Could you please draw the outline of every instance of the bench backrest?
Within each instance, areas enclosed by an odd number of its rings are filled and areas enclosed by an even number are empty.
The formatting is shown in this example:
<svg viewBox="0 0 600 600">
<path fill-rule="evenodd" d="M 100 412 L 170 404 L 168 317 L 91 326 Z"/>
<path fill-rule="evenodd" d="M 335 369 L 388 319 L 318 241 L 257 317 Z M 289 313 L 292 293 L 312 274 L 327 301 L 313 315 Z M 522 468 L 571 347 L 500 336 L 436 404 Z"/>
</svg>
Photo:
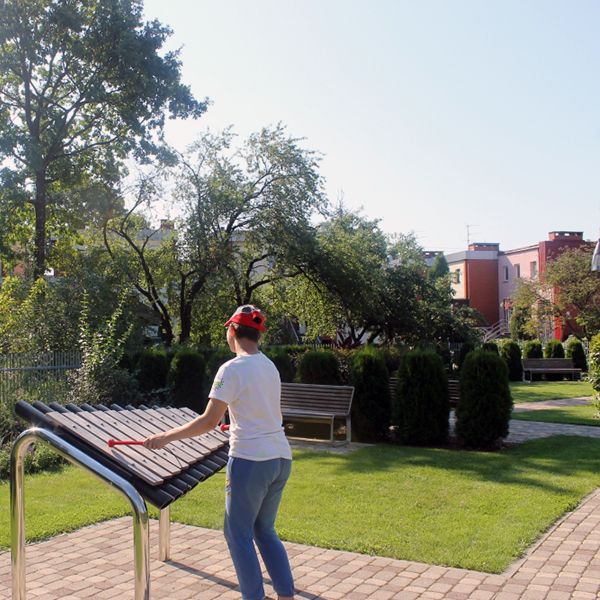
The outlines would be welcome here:
<svg viewBox="0 0 600 600">
<path fill-rule="evenodd" d="M 288 409 L 297 410 L 320 411 L 342 416 L 346 416 L 350 414 L 351 406 L 355 387 L 349 386 L 306 384 L 286 383 L 282 382 L 281 387 L 281 402 L 282 410 Z"/>
<path fill-rule="evenodd" d="M 529 358 L 527 359 L 523 359 L 523 369 L 530 369 L 551 368 L 566 369 L 573 368 L 573 360 L 570 358 Z"/>
</svg>

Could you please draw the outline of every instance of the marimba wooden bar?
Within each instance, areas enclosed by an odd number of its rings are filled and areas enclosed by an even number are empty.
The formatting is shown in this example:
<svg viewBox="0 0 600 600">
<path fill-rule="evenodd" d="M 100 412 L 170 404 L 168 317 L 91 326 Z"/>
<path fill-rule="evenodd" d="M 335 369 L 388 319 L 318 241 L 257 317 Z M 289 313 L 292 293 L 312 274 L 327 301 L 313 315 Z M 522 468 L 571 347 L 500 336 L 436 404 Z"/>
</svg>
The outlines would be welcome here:
<svg viewBox="0 0 600 600">
<path fill-rule="evenodd" d="M 199 415 L 189 409 L 155 407 L 67 405 L 20 402 L 15 405 L 16 414 L 36 426 L 22 433 L 14 445 L 11 457 L 11 544 L 13 579 L 13 600 L 25 600 L 24 510 L 23 463 L 27 448 L 38 439 L 52 445 L 59 454 L 89 471 L 125 495 L 131 504 L 134 515 L 135 600 L 148 599 L 150 593 L 147 502 L 160 509 L 159 540 L 159 556 L 162 561 L 169 558 L 170 504 L 227 465 L 229 434 L 216 429 L 201 436 L 171 443 L 161 450 L 149 450 L 140 445 L 126 445 L 108 446 L 108 439 L 143 439 L 151 435 L 188 422 Z"/>
</svg>

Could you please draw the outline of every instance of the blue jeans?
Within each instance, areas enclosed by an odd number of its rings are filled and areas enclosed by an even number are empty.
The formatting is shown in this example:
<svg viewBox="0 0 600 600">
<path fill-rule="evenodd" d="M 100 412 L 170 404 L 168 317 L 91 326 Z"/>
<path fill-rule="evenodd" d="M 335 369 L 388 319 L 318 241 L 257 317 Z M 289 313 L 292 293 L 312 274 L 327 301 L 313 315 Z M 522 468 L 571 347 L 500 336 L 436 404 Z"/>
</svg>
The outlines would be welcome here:
<svg viewBox="0 0 600 600">
<path fill-rule="evenodd" d="M 227 466 L 226 501 L 224 532 L 240 586 L 243 600 L 261 600 L 265 597 L 261 569 L 253 542 L 255 540 L 276 592 L 279 596 L 294 596 L 294 584 L 290 566 L 286 551 L 275 530 L 274 525 L 283 490 L 291 471 L 291 460 L 281 458 L 264 461 L 253 461 L 230 456 Z"/>
</svg>

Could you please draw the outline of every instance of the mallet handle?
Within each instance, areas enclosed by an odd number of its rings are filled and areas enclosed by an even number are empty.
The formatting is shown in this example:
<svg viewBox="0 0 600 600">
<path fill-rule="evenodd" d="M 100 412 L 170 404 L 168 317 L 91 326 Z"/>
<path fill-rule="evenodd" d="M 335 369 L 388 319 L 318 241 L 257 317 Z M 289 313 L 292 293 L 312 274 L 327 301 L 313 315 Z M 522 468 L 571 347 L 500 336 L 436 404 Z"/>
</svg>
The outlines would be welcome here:
<svg viewBox="0 0 600 600">
<path fill-rule="evenodd" d="M 109 439 L 107 443 L 109 447 L 112 447 L 116 445 L 143 445 L 144 441 L 134 440 L 119 440 Z"/>
</svg>

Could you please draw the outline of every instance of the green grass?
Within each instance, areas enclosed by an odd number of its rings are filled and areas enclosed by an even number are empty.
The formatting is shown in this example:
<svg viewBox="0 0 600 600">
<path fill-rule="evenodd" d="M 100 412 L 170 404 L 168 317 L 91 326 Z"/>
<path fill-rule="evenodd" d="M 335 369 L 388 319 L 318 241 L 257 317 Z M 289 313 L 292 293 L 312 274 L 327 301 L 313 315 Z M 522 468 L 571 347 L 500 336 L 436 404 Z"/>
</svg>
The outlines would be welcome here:
<svg viewBox="0 0 600 600">
<path fill-rule="evenodd" d="M 293 473 L 285 492 L 277 528 L 284 539 L 306 544 L 491 572 L 500 572 L 523 553 L 557 518 L 577 505 L 583 497 L 600 485 L 600 440 L 575 437 L 558 437 L 532 441 L 499 453 L 471 452 L 421 448 L 382 446 L 365 448 L 347 456 L 296 451 Z M 116 493 L 79 469 L 69 467 L 60 473 L 29 476 L 26 481 L 26 527 L 28 540 L 43 538 L 111 517 L 127 514 L 127 505 Z M 172 520 L 212 528 L 222 528 L 224 475 L 218 474 L 175 503 L 172 509 Z M 8 507 L 8 484 L 0 485 L 0 546 L 9 545 Z"/>
<path fill-rule="evenodd" d="M 548 400 L 590 396 L 594 394 L 593 388 L 589 382 L 585 381 L 571 381 L 551 382 L 542 381 L 533 383 L 515 382 L 510 382 L 511 393 L 515 404 L 527 402 L 532 402 Z"/>
<path fill-rule="evenodd" d="M 598 418 L 598 409 L 592 404 L 586 405 L 571 406 L 569 407 L 563 406 L 547 409 L 534 410 L 521 412 L 512 412 L 512 418 L 515 419 L 529 421 L 550 422 L 555 423 L 593 426 L 600 427 L 600 418 Z"/>
</svg>

